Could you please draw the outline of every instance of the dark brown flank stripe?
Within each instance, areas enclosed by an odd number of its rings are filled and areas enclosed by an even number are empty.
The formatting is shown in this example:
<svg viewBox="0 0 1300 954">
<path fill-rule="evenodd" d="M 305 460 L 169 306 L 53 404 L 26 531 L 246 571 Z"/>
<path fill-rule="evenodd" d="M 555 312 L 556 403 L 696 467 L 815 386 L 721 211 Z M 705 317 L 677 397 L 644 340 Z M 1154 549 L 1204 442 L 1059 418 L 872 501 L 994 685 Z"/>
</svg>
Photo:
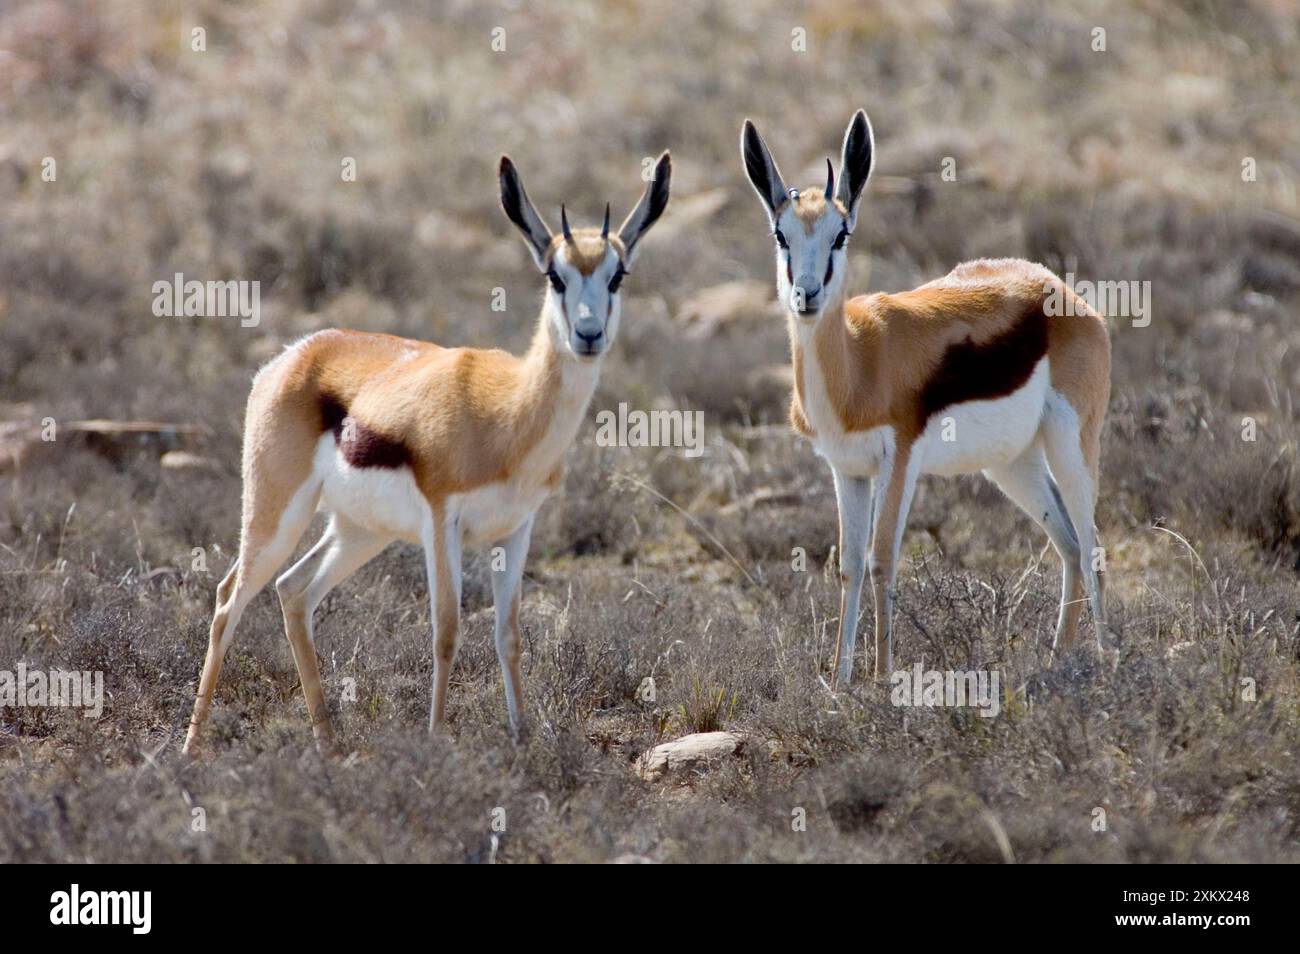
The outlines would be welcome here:
<svg viewBox="0 0 1300 954">
<path fill-rule="evenodd" d="M 333 395 L 326 393 L 321 393 L 319 399 L 321 418 L 321 431 L 332 431 L 337 439 L 340 435 L 342 423 L 347 416 L 347 411 L 344 405 Z"/>
<path fill-rule="evenodd" d="M 320 398 L 321 426 L 322 432 L 331 430 L 347 464 L 357 468 L 371 468 L 394 469 L 411 464 L 410 452 L 402 442 L 385 437 L 349 415 L 343 404 L 332 395 L 322 394 Z M 351 439 L 342 439 L 346 428 Z"/>
<path fill-rule="evenodd" d="M 923 429 L 929 418 L 945 408 L 964 402 L 996 399 L 1010 395 L 1028 381 L 1039 361 L 1046 355 L 1048 347 L 1048 319 L 1043 313 L 1040 299 L 1029 306 L 1017 322 L 997 337 L 978 345 L 968 339 L 948 347 L 939 366 L 922 389 L 918 402 L 918 431 Z"/>
</svg>

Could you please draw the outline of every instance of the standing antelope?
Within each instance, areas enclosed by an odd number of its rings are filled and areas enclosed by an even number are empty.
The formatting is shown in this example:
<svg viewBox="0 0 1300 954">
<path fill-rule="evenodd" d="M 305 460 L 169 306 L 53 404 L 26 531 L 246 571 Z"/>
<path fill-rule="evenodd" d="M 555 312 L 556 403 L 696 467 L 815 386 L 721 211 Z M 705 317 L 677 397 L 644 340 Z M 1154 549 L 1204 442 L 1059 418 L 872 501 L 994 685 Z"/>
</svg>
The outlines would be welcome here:
<svg viewBox="0 0 1300 954">
<path fill-rule="evenodd" d="M 848 685 L 851 679 L 862 583 L 869 561 L 875 609 L 875 676 L 893 671 L 891 615 L 896 566 L 908 511 L 920 473 L 951 475 L 981 471 L 1045 530 L 1063 562 L 1063 581 L 1056 640 L 1067 649 L 1075 637 L 1086 588 L 1100 645 L 1106 626 L 1101 580 L 1093 564 L 1101 428 L 1109 396 L 1109 340 L 1103 319 L 1045 267 L 1018 259 L 980 260 L 957 265 L 948 275 L 908 292 L 847 297 L 846 243 L 855 230 L 861 198 L 873 167 L 874 137 L 865 112 L 858 110 L 845 132 L 838 186 L 830 158 L 825 188 L 787 189 L 765 143 L 750 120 L 742 127 L 741 150 L 748 177 L 767 211 L 775 238 L 778 294 L 787 308 L 794 377 L 791 423 L 831 465 L 840 515 L 841 609 L 833 685 Z M 1053 293 L 1069 305 L 1066 316 L 1048 318 L 1043 303 Z"/>
<path fill-rule="evenodd" d="M 536 510 L 562 480 L 563 458 L 582 421 L 597 382 L 601 361 L 619 329 L 620 287 L 641 239 L 664 211 L 669 198 L 671 162 L 665 151 L 641 199 L 616 234 L 610 235 L 608 204 L 602 229 L 571 229 L 562 207 L 562 234 L 555 237 L 529 200 L 513 163 L 503 155 L 498 172 L 503 211 L 522 233 L 535 263 L 548 280 L 532 346 L 522 359 L 499 350 L 452 348 L 385 335 L 336 330 L 317 333 L 288 348 L 256 375 L 247 406 L 243 456 L 244 497 L 239 557 L 218 587 L 210 640 L 184 750 L 192 751 L 209 709 L 220 670 L 242 612 L 294 550 L 319 504 L 332 515 L 324 534 L 305 556 L 276 580 L 287 632 L 318 746 L 328 749 L 333 736 L 313 644 L 312 613 L 329 591 L 397 539 L 420 544 L 424 551 L 434 631 L 434 666 L 429 731 L 445 721 L 448 681 L 459 637 L 462 544 L 499 543 L 504 549 L 504 569 L 492 572 L 496 648 L 502 666 L 510 725 L 517 735 L 524 727 L 518 618 L 522 572 Z"/>
</svg>

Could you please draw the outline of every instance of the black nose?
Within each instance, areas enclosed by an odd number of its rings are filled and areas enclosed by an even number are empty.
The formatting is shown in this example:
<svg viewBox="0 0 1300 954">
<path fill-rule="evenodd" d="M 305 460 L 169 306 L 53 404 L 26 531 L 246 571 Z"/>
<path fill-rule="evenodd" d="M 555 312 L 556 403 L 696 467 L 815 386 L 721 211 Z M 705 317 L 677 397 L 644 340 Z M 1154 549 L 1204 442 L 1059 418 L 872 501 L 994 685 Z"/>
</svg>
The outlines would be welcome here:
<svg viewBox="0 0 1300 954">
<path fill-rule="evenodd" d="M 603 336 L 603 331 L 599 330 L 591 335 L 584 334 L 582 331 L 575 328 L 575 334 L 590 347 L 598 342 Z"/>
</svg>

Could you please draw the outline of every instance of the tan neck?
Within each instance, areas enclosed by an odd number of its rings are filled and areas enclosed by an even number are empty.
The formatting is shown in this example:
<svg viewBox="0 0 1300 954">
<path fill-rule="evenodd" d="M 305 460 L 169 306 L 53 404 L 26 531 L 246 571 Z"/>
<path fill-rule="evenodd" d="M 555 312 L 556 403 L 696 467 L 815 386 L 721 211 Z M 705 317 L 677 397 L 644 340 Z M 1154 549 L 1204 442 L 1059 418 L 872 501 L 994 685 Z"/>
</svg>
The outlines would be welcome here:
<svg viewBox="0 0 1300 954">
<path fill-rule="evenodd" d="M 849 431 L 860 430 L 872 426 L 887 413 L 879 394 L 882 381 L 880 349 L 875 341 L 850 332 L 845 313 L 849 276 L 845 275 L 839 294 L 827 304 L 823 315 L 812 325 L 805 324 L 795 313 L 788 313 L 788 317 L 797 404 L 809 428 L 815 432 L 820 423 L 812 417 L 833 413 L 841 428 Z M 819 387 L 825 390 L 825 398 L 809 393 L 809 387 Z"/>
<path fill-rule="evenodd" d="M 581 361 L 557 340 L 547 311 L 551 305 L 549 297 L 540 314 L 530 347 L 523 358 L 517 383 L 518 395 L 516 406 L 518 433 L 530 435 L 529 446 L 546 445 L 559 458 L 578 431 L 598 382 L 601 359 Z"/>
</svg>

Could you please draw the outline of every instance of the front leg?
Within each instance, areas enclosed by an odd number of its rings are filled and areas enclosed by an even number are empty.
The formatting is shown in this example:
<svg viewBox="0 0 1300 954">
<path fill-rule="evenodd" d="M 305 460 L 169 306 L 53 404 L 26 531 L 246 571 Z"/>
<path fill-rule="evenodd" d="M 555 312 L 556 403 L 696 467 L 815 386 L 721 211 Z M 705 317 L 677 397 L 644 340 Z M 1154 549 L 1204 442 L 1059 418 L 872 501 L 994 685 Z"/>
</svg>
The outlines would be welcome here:
<svg viewBox="0 0 1300 954">
<path fill-rule="evenodd" d="M 920 459 L 910 446 L 900 446 L 882 469 L 883 490 L 875 495 L 871 567 L 875 616 L 875 648 L 874 677 L 880 678 L 893 671 L 892 638 L 892 614 L 897 564 L 908 513 L 919 475 Z"/>
<path fill-rule="evenodd" d="M 871 478 L 849 476 L 833 468 L 840 523 L 839 554 L 841 593 L 839 629 L 832 679 L 832 690 L 848 686 L 851 682 L 860 609 L 860 600 L 867 561 L 867 550 L 871 536 L 873 501 L 873 487 Z"/>
<path fill-rule="evenodd" d="M 424 544 L 434 632 L 434 667 L 432 701 L 429 722 L 430 733 L 445 726 L 446 700 L 450 673 L 457 649 L 459 634 L 461 587 L 461 528 L 458 518 L 448 516 L 443 506 L 433 508 L 431 520 L 426 528 Z"/>
<path fill-rule="evenodd" d="M 491 581 L 495 612 L 495 643 L 503 674 L 510 727 L 516 739 L 521 738 L 526 729 L 523 711 L 523 697 L 521 667 L 521 636 L 519 624 L 519 614 L 523 568 L 528 551 L 534 515 L 530 515 L 504 542 L 502 555 L 493 550 Z"/>
</svg>

